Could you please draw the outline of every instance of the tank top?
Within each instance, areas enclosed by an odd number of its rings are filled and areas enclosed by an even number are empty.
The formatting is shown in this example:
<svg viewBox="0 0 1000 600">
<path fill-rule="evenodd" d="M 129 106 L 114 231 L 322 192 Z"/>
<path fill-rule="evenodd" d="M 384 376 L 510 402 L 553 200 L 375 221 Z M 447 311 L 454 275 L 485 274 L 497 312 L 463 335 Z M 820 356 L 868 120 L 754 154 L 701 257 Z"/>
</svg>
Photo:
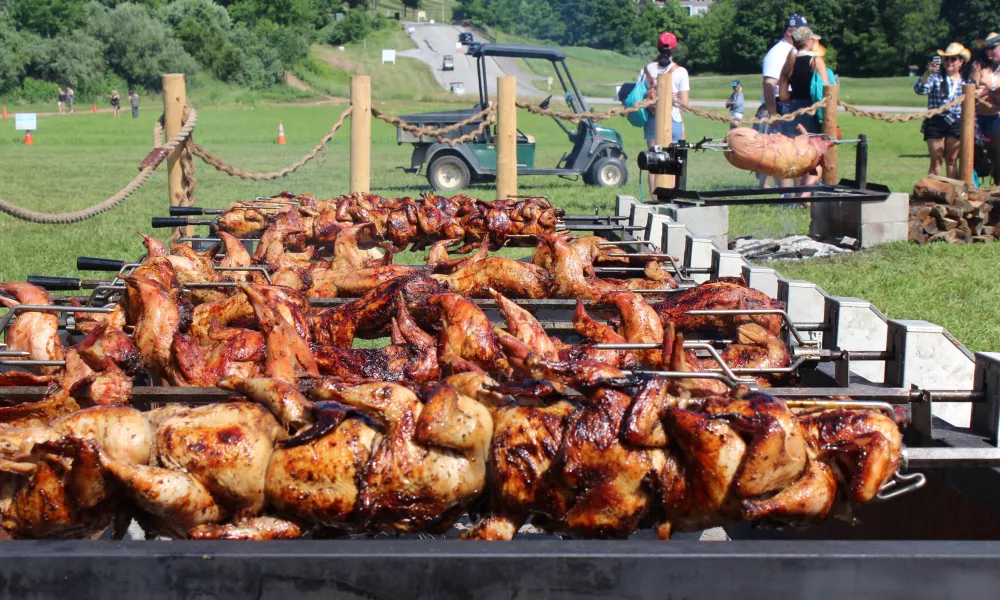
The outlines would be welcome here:
<svg viewBox="0 0 1000 600">
<path fill-rule="evenodd" d="M 811 84 L 813 73 L 810 63 L 813 57 L 809 55 L 796 56 L 791 75 L 789 78 L 790 92 L 790 98 L 793 100 L 805 100 L 811 102 Z"/>
</svg>

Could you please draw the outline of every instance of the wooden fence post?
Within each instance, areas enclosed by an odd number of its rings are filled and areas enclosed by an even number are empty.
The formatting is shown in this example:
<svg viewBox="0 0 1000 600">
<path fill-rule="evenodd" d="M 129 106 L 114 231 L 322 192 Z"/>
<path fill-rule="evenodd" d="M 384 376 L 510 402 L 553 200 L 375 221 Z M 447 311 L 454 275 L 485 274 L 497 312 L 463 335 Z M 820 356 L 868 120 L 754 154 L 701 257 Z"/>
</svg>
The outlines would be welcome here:
<svg viewBox="0 0 1000 600">
<path fill-rule="evenodd" d="M 164 133 L 167 141 L 179 133 L 183 125 L 183 113 L 186 102 L 186 94 L 185 77 L 183 73 L 162 74 L 162 79 L 164 110 Z M 183 145 L 174 149 L 167 157 L 169 206 L 183 206 L 184 199 L 183 172 L 181 161 Z M 171 245 L 181 237 L 189 237 L 193 235 L 193 226 L 174 228 L 170 238 Z"/>
<path fill-rule="evenodd" d="M 823 113 L 823 132 L 832 140 L 837 139 L 839 89 L 837 85 L 828 85 L 823 88 L 824 96 L 829 96 Z M 834 185 L 838 183 L 838 145 L 833 145 L 826 151 L 822 180 L 824 184 Z"/>
<path fill-rule="evenodd" d="M 962 103 L 960 149 L 960 179 L 971 187 L 974 182 L 974 155 L 975 133 L 975 118 L 976 102 L 975 98 L 976 88 L 975 84 L 963 84 L 964 99 Z"/>
<path fill-rule="evenodd" d="M 353 108 L 351 116 L 350 157 L 350 190 L 352 194 L 357 192 L 366 193 L 370 192 L 371 127 L 371 81 L 369 76 L 353 76 L 351 80 L 351 104 Z"/>
<path fill-rule="evenodd" d="M 497 199 L 503 199 L 517 194 L 517 147 L 516 80 L 515 76 L 500 76 L 498 80 L 497 88 L 498 92 L 497 157 L 496 193 Z"/>
<path fill-rule="evenodd" d="M 673 107 L 672 84 L 672 73 L 663 73 L 658 76 L 657 83 L 657 90 L 658 96 L 655 115 L 656 134 L 655 141 L 656 145 L 666 148 L 672 141 L 672 113 Z M 654 189 L 650 190 L 651 198 L 656 188 L 662 187 L 667 188 L 672 187 L 675 179 L 670 175 L 655 175 L 654 180 Z"/>
</svg>

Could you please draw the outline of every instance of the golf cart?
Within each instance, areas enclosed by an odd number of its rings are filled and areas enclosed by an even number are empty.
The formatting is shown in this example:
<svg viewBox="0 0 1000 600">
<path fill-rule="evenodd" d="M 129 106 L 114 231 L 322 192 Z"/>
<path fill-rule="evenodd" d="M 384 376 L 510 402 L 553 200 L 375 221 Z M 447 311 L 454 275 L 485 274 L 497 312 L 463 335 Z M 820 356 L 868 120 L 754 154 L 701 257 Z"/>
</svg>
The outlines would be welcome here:
<svg viewBox="0 0 1000 600">
<path fill-rule="evenodd" d="M 573 145 L 569 152 L 565 153 L 554 168 L 535 168 L 535 138 L 518 130 L 517 139 L 518 175 L 552 175 L 564 177 L 581 177 L 586 184 L 612 187 L 626 185 L 628 175 L 621 136 L 617 131 L 599 125 L 588 119 L 582 119 L 574 129 L 569 129 L 560 119 L 554 119 Z M 397 130 L 397 142 L 414 144 L 410 167 L 404 170 L 410 173 L 418 173 L 426 162 L 426 177 L 433 188 L 449 191 L 463 188 L 472 183 L 495 181 L 497 155 L 494 128 L 485 130 L 468 143 L 451 146 L 430 136 L 417 136 L 401 129 Z M 488 78 L 486 68 L 489 58 L 518 58 L 547 60 L 551 62 L 565 93 L 564 98 L 570 110 L 577 114 L 589 110 L 568 69 L 563 52 L 555 48 L 504 44 L 471 44 L 467 55 L 477 58 L 479 104 L 470 109 L 406 115 L 402 119 L 417 126 L 439 128 L 460 122 L 480 112 L 488 103 Z M 477 120 L 449 133 L 444 137 L 455 138 L 476 131 L 482 122 Z M 539 106 L 548 107 L 552 96 L 548 96 Z"/>
<path fill-rule="evenodd" d="M 454 71 L 454 57 L 451 55 L 445 55 L 443 58 L 442 71 Z"/>
</svg>

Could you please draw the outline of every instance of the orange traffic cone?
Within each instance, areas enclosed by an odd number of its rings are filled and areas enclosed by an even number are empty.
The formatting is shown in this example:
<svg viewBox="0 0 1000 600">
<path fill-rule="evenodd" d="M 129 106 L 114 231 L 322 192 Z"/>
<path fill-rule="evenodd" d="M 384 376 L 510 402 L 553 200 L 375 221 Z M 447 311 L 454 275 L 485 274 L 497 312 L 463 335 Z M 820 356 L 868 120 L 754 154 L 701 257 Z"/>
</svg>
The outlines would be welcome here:
<svg viewBox="0 0 1000 600">
<path fill-rule="evenodd" d="M 3 106 L 2 112 L 2 116 L 3 120 L 7 120 L 8 119 L 8 115 L 7 111 L 6 106 Z"/>
<path fill-rule="evenodd" d="M 278 145 L 282 145 L 286 144 L 286 139 L 283 127 L 283 122 L 279 121 L 278 133 L 277 142 Z"/>
<path fill-rule="evenodd" d="M 24 145 L 33 145 L 33 138 L 29 129 L 26 133 L 24 140 Z"/>
<path fill-rule="evenodd" d="M 95 115 L 97 112 L 97 107 L 96 102 L 94 102 L 92 107 L 92 111 Z"/>
</svg>

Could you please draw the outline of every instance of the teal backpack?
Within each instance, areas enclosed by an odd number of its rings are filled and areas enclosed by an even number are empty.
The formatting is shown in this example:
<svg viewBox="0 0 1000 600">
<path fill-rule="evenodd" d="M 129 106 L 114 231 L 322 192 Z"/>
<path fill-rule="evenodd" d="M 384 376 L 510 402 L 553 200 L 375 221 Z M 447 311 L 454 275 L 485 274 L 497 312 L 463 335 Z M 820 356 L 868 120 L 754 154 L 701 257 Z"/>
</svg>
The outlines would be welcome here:
<svg viewBox="0 0 1000 600">
<path fill-rule="evenodd" d="M 823 89 L 825 84 L 818 71 L 815 71 L 812 76 L 810 93 L 813 104 L 818 102 L 824 98 Z M 837 85 L 837 78 L 831 68 L 827 67 L 827 77 L 831 85 Z M 821 125 L 823 121 L 823 110 L 821 107 L 817 112 L 817 119 Z"/>
<path fill-rule="evenodd" d="M 645 100 L 649 88 L 645 82 L 645 77 L 640 77 L 638 81 L 624 101 L 625 108 L 630 108 Z M 626 117 L 629 123 L 636 127 L 643 128 L 650 117 L 646 108 L 643 108 L 635 112 L 629 113 Z M 648 77 L 648 72 L 644 69 L 644 74 Z"/>
</svg>

